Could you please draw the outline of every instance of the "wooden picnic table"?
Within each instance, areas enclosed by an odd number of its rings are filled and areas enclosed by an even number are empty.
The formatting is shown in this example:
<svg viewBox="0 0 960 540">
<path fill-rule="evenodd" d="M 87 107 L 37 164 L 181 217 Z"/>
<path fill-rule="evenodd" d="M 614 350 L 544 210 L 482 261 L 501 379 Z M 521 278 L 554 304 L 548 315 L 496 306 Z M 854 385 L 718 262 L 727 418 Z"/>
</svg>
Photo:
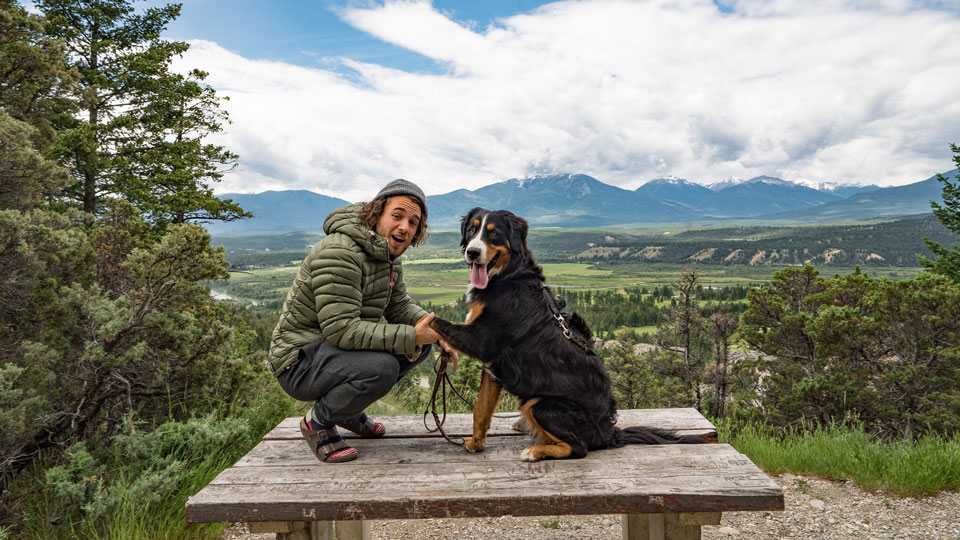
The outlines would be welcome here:
<svg viewBox="0 0 960 540">
<path fill-rule="evenodd" d="M 393 519 L 493 517 L 511 515 L 621 514 L 624 539 L 700 539 L 701 525 L 719 525 L 722 512 L 784 510 L 783 490 L 744 455 L 727 444 L 679 445 L 630 445 L 622 448 L 590 452 L 584 459 L 522 462 L 519 454 L 529 441 L 513 428 L 514 415 L 499 415 L 494 418 L 483 453 L 470 453 L 425 430 L 421 414 L 379 417 L 387 426 L 388 434 L 382 439 L 351 439 L 360 457 L 348 463 L 330 464 L 318 462 L 300 437 L 299 418 L 286 418 L 251 451 L 186 502 L 187 522 L 248 522 L 253 532 L 277 532 L 278 539 L 313 540 L 336 537 L 340 539 L 369 538 L 370 520 Z M 618 426 L 647 425 L 678 430 L 716 440 L 716 428 L 695 409 L 620 410 Z M 448 415 L 444 428 L 452 436 L 469 436 L 472 424 L 471 414 Z"/>
</svg>

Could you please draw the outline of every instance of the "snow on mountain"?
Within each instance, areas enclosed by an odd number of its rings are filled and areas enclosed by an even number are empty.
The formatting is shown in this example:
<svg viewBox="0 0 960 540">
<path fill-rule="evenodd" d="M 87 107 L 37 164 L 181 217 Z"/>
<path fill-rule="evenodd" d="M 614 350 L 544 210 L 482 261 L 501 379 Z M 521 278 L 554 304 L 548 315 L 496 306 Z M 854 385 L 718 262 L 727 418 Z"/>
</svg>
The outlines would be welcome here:
<svg viewBox="0 0 960 540">
<path fill-rule="evenodd" d="M 654 183 L 667 184 L 687 184 L 692 183 L 683 178 L 671 175 L 667 175 L 669 176 L 660 177 L 652 179 L 645 183 L 646 184 Z"/>
<path fill-rule="evenodd" d="M 847 197 L 856 193 L 877 189 L 880 187 L 873 184 L 867 185 L 852 183 L 828 182 L 803 179 L 797 180 L 787 180 L 766 175 L 762 175 L 748 179 L 732 177 L 705 185 L 713 191 L 721 191 L 737 185 L 760 183 L 785 186 L 797 185 L 807 187 L 825 193 L 829 193 L 843 197 Z"/>
<path fill-rule="evenodd" d="M 873 184 L 867 184 L 869 185 L 849 183 L 800 181 L 802 184 L 822 192 L 834 194 L 845 198 L 858 193 L 879 189 L 880 186 Z"/>
<path fill-rule="evenodd" d="M 729 177 L 729 178 L 711 183 L 707 184 L 705 186 L 713 191 L 719 191 L 745 182 L 746 180 L 741 178 L 733 177 Z"/>
</svg>

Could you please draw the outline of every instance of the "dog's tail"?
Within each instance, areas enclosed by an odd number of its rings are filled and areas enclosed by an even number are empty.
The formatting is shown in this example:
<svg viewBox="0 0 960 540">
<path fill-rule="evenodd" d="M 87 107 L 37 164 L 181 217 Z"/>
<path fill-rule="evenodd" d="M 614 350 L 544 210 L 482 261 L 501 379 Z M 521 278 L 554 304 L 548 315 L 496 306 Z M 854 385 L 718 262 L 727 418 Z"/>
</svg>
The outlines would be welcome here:
<svg viewBox="0 0 960 540">
<path fill-rule="evenodd" d="M 674 431 L 644 426 L 634 426 L 621 429 L 614 426 L 609 443 L 611 448 L 617 448 L 629 444 L 696 444 L 708 442 L 703 438 L 696 435 L 688 435 L 680 434 Z"/>
</svg>

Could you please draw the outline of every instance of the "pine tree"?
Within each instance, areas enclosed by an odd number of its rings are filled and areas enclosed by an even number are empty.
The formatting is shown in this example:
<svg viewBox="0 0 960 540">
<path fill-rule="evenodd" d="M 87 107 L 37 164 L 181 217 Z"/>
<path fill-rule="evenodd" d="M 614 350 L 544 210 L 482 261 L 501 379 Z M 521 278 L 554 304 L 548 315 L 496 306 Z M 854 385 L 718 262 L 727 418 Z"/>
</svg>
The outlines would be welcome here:
<svg viewBox="0 0 960 540">
<path fill-rule="evenodd" d="M 667 350 L 680 354 L 683 360 L 684 371 L 682 377 L 689 391 L 695 398 L 694 407 L 702 411 L 702 388 L 703 368 L 709 345 L 706 338 L 707 323 L 700 313 L 699 298 L 699 274 L 697 269 L 682 271 L 681 276 L 672 286 L 676 293 L 671 300 L 671 308 L 663 325 L 658 328 L 655 339 L 657 345 Z"/>
<path fill-rule="evenodd" d="M 931 202 L 934 214 L 943 225 L 956 234 L 960 235 L 960 174 L 955 174 L 952 179 L 938 173 L 937 178 L 942 185 L 942 192 L 943 204 Z M 956 282 L 960 282 L 960 245 L 954 244 L 950 249 L 924 238 L 925 242 L 932 253 L 937 257 L 932 261 L 924 257 L 919 257 L 921 263 L 933 272 L 947 276 Z M 951 149 L 954 154 L 953 160 L 960 172 L 960 146 L 951 143 Z"/>
<path fill-rule="evenodd" d="M 618 408 L 629 409 L 648 407 L 686 406 L 687 396 L 680 378 L 673 375 L 677 358 L 675 354 L 667 351 L 657 350 L 638 352 L 638 340 L 636 335 L 624 331 L 614 342 L 600 350 L 600 354 L 610 378 L 614 393 L 618 403 Z"/>
<path fill-rule="evenodd" d="M 223 149 L 202 144 L 201 135 L 219 123 L 213 92 L 199 84 L 204 74 L 170 75 L 164 62 L 178 46 L 159 42 L 158 49 L 140 38 L 157 33 L 174 9 L 149 10 L 146 18 L 136 18 L 121 1 L 43 2 L 54 22 L 29 14 L 13 1 L 0 0 L 0 276 L 0 414 L 0 497 L 19 473 L 37 474 L 30 464 L 56 459 L 51 450 L 84 441 L 96 447 L 108 444 L 125 420 L 135 415 L 138 423 L 151 427 L 181 416 L 224 409 L 223 395 L 241 404 L 254 377 L 268 377 L 250 346 L 256 338 L 242 312 L 211 298 L 203 282 L 227 277 L 223 249 L 210 246 L 210 236 L 196 224 L 172 222 L 196 220 L 198 211 L 210 211 L 202 197 L 212 198 L 204 184 Z M 85 20 L 103 22 L 91 56 L 78 56 L 84 36 L 61 32 L 66 49 L 39 31 Z M 76 193 L 83 193 L 83 172 L 95 172 L 92 214 L 59 204 L 68 183 Z M 163 176 L 171 194 L 197 196 L 164 201 L 156 185 Z M 16 523 L 5 513 L 16 506 L 0 498 L 0 523 Z M 106 24 L 110 16 L 123 17 L 127 27 Z M 85 120 L 73 117 L 75 105 L 83 105 Z M 86 86 L 81 101 L 73 82 Z M 69 158 L 62 151 L 77 142 Z M 49 159 L 53 153 L 67 168 Z"/>
<path fill-rule="evenodd" d="M 730 340 L 739 327 L 739 321 L 736 316 L 724 311 L 719 311 L 711 315 L 709 319 L 709 332 L 714 344 L 714 355 L 716 364 L 714 372 L 713 382 L 716 389 L 715 417 L 725 417 L 725 408 L 728 395 L 728 389 L 732 380 L 730 365 Z"/>
<path fill-rule="evenodd" d="M 37 130 L 33 135 L 32 142 L 41 148 L 45 147 L 54 139 L 54 124 L 59 116 L 76 110 L 74 103 L 66 97 L 76 80 L 75 73 L 63 64 L 64 50 L 60 42 L 44 35 L 42 18 L 27 12 L 14 0 L 0 0 L 0 105 L 5 113 L 14 119 L 28 124 Z"/>
<path fill-rule="evenodd" d="M 41 18 L 28 13 L 13 0 L 0 0 L 0 209 L 28 210 L 37 206 L 47 199 L 60 193 L 67 181 L 67 171 L 44 159 L 42 153 L 55 138 L 54 126 L 58 117 L 71 111 L 72 103 L 62 96 L 72 85 L 72 74 L 61 66 L 63 51 L 57 42 L 43 36 Z"/>
<path fill-rule="evenodd" d="M 73 180 L 66 191 L 66 198 L 75 202 L 88 214 L 98 215 L 104 210 L 106 198 L 122 198 L 130 202 L 146 220 L 162 228 L 166 223 L 205 220 L 232 220 L 251 216 L 235 204 L 214 198 L 210 184 L 219 181 L 224 171 L 232 167 L 237 157 L 220 146 L 203 143 L 206 136 L 219 131 L 226 118 L 212 89 L 202 83 L 206 73 L 195 70 L 186 76 L 170 72 L 172 60 L 190 47 L 186 43 L 159 38 L 166 25 L 179 15 L 180 4 L 172 4 L 136 13 L 130 0 L 42 0 L 37 4 L 46 16 L 48 34 L 63 41 L 68 51 L 68 62 L 79 74 L 79 90 L 72 96 L 84 114 L 71 120 L 54 147 L 54 155 L 71 170 Z"/>
</svg>

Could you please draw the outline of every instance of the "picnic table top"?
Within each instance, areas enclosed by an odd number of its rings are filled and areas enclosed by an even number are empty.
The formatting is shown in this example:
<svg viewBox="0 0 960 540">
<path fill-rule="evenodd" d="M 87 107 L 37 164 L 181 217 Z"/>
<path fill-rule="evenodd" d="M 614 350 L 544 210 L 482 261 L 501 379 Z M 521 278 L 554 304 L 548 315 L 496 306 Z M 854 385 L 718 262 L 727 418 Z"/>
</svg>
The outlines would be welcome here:
<svg viewBox="0 0 960 540">
<path fill-rule="evenodd" d="M 318 462 L 300 438 L 298 417 L 285 419 L 250 452 L 186 502 L 186 517 L 189 522 L 224 522 L 292 521 L 584 514 L 706 512 L 745 510 L 783 510 L 783 490 L 743 455 L 727 444 L 679 445 L 636 445 L 591 452 L 584 459 L 522 462 L 519 454 L 529 441 L 511 428 L 514 417 L 495 416 L 483 453 L 470 453 L 425 430 L 422 414 L 377 417 L 387 425 L 388 435 L 380 439 L 352 439 L 361 457 L 348 463 L 328 464 Z M 620 410 L 618 426 L 649 425 L 703 435 L 715 434 L 715 428 L 694 409 Z M 452 437 L 470 434 L 472 414 L 449 415 L 443 427 Z"/>
</svg>

